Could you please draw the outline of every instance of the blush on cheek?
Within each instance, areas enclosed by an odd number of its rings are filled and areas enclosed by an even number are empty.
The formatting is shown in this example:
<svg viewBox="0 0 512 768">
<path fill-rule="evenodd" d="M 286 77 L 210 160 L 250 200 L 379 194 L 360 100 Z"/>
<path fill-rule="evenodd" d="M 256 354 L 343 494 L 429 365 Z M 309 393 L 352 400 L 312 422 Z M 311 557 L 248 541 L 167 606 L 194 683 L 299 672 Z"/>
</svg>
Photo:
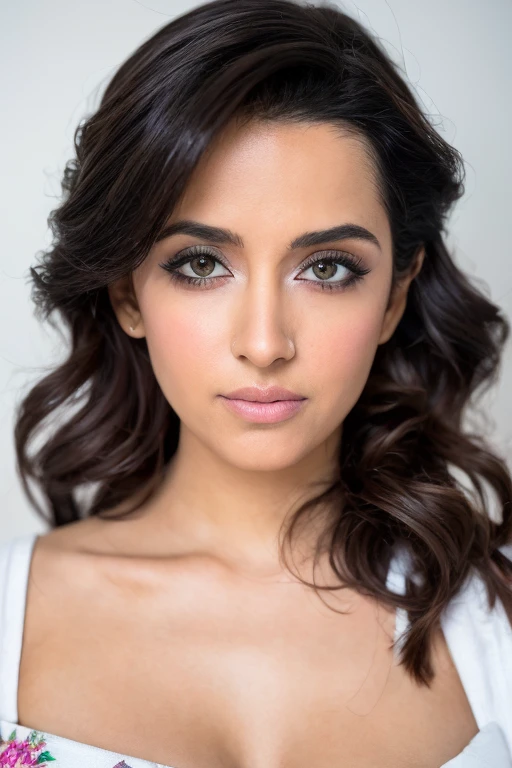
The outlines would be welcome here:
<svg viewBox="0 0 512 768">
<path fill-rule="evenodd" d="M 145 321 L 147 343 L 153 368 L 161 389 L 172 406 L 182 404 L 185 398 L 190 399 L 196 389 L 204 395 L 204 388 L 209 389 L 206 383 L 210 379 L 214 383 L 215 375 L 214 361 L 219 359 L 219 332 L 218 327 L 209 316 L 180 312 L 173 312 Z"/>
<path fill-rule="evenodd" d="M 382 319 L 380 313 L 369 309 L 365 311 L 359 306 L 356 311 L 347 314 L 333 322 L 323 325 L 321 333 L 316 333 L 317 342 L 315 347 L 324 356 L 330 356 L 339 361 L 339 366 L 347 366 L 347 370 L 353 370 L 361 366 L 365 367 L 365 363 L 373 361 L 381 331 Z"/>
<path fill-rule="evenodd" d="M 358 399 L 367 381 L 375 355 L 381 328 L 381 318 L 370 312 L 359 313 L 357 317 L 347 318 L 343 324 L 338 324 L 328 332 L 324 333 L 316 347 L 315 359 L 317 371 L 324 370 L 328 376 L 323 386 L 332 392 L 332 396 L 340 405 L 345 412 L 341 414 L 342 419 Z"/>
<path fill-rule="evenodd" d="M 381 328 L 380 318 L 376 318 L 372 315 L 365 316 L 363 314 L 358 320 L 347 324 L 340 340 L 348 358 L 356 366 L 365 366 L 365 362 L 371 364 L 375 355 Z"/>
</svg>

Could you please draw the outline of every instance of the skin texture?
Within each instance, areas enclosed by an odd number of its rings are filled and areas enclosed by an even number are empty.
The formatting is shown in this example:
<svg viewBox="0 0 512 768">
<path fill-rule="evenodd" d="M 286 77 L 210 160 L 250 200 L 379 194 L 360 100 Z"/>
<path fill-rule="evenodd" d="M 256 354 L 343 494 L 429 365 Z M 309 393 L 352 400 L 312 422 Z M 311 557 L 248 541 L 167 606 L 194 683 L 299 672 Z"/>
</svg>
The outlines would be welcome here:
<svg viewBox="0 0 512 768">
<path fill-rule="evenodd" d="M 395 613 L 350 590 L 324 593 L 321 599 L 284 569 L 278 558 L 277 533 L 286 514 L 313 483 L 330 480 L 345 418 L 363 390 L 377 347 L 390 338 L 404 310 L 408 288 L 424 257 L 420 251 L 415 269 L 389 301 L 392 260 L 391 230 L 378 196 L 370 162 L 362 144 L 326 125 L 230 126 L 202 160 L 169 223 L 185 218 L 229 229 L 243 237 L 244 247 L 213 246 L 229 267 L 215 266 L 216 284 L 205 289 L 176 284 L 159 264 L 199 241 L 183 234 L 159 242 L 135 273 L 109 286 L 112 306 L 125 333 L 146 337 L 155 374 L 164 394 L 181 419 L 180 445 L 159 491 L 136 516 L 122 521 L 87 518 L 51 531 L 36 541 L 30 571 L 18 695 L 18 721 L 25 726 L 178 768 L 330 768 L 339 764 L 358 768 L 437 768 L 460 752 L 479 730 L 440 630 L 433 645 L 434 682 L 431 688 L 419 687 L 392 655 Z M 281 384 L 309 398 L 303 410 L 285 422 L 254 425 L 229 412 L 217 396 L 240 386 Z M 307 256 L 329 249 L 344 250 L 362 259 L 369 274 L 347 291 L 324 291 L 316 285 L 322 274 L 301 270 Z M 351 240 L 288 252 L 287 244 L 302 233 L 350 222 L 368 228 L 381 245 Z M 300 542 L 303 576 L 311 580 L 308 557 L 317 532 L 311 525 Z M 315 583 L 336 583 L 323 560 Z M 341 266 L 334 279 L 346 279 L 348 271 Z"/>
</svg>

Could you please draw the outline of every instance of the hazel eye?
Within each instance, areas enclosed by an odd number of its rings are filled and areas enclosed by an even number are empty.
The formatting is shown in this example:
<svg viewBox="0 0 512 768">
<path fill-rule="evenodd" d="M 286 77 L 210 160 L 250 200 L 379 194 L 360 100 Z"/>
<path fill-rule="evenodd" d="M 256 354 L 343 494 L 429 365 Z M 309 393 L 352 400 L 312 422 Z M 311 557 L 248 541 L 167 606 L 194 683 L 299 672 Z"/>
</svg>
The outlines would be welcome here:
<svg viewBox="0 0 512 768">
<path fill-rule="evenodd" d="M 186 270 L 183 270 L 182 274 L 186 276 L 204 278 L 211 277 L 214 272 L 216 264 L 221 266 L 217 259 L 211 255 L 207 254 L 202 254 L 189 259 L 181 266 L 187 268 L 191 271 L 187 274 Z M 213 275 L 214 276 L 220 276 L 218 275 Z"/>
<path fill-rule="evenodd" d="M 324 290 L 344 290 L 353 285 L 363 280 L 364 276 L 371 271 L 361 266 L 361 259 L 357 259 L 350 254 L 338 251 L 329 251 L 322 255 L 315 255 L 308 260 L 304 266 L 300 274 L 304 274 L 310 271 L 313 275 L 313 279 L 306 278 L 305 280 Z M 345 272 L 345 276 L 338 277 L 340 266 Z M 296 278 L 304 281 L 304 278 Z"/>
<path fill-rule="evenodd" d="M 230 274 L 217 255 L 209 247 L 197 245 L 187 249 L 183 252 L 164 263 L 159 265 L 168 272 L 174 281 L 203 288 L 212 286 L 219 278 L 223 278 Z M 227 271 L 220 274 L 215 274 L 216 266 Z"/>
<path fill-rule="evenodd" d="M 340 266 L 343 266 L 333 260 L 323 259 L 318 261 L 304 271 L 306 272 L 304 273 L 311 272 L 322 281 L 330 279 L 338 275 Z M 347 271 L 346 267 L 342 267 L 346 270 Z"/>
</svg>

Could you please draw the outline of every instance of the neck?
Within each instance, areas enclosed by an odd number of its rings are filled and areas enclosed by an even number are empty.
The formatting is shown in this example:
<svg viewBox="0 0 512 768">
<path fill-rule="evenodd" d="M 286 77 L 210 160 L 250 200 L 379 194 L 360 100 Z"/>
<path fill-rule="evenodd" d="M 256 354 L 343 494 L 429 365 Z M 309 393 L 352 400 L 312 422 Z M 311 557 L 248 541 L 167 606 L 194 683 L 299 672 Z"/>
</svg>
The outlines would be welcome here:
<svg viewBox="0 0 512 768">
<path fill-rule="evenodd" d="M 203 554 L 221 561 L 226 566 L 265 573 L 282 570 L 279 560 L 279 534 L 285 519 L 306 500 L 319 494 L 329 486 L 337 472 L 340 431 L 333 433 L 328 441 L 293 466 L 269 471 L 242 469 L 227 463 L 201 443 L 182 424 L 179 446 L 168 467 L 161 485 L 155 494 L 141 510 L 138 523 L 145 528 L 144 539 L 151 538 L 152 552 L 159 553 Z M 298 526 L 308 528 L 300 540 L 301 550 L 309 554 L 322 528 L 315 515 L 316 525 Z"/>
</svg>

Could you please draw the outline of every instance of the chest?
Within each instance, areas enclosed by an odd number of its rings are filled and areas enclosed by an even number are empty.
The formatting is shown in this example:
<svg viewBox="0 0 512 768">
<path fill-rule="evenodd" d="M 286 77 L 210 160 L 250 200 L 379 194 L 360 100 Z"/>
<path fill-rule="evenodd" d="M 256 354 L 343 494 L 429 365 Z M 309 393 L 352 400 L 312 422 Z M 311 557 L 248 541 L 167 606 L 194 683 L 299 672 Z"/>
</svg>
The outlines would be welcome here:
<svg viewBox="0 0 512 768">
<path fill-rule="evenodd" d="M 233 587 L 199 572 L 176 571 L 169 580 L 173 589 L 159 588 L 139 575 L 102 570 L 86 571 L 61 584 L 47 575 L 33 582 L 28 594 L 18 693 L 18 722 L 22 725 L 177 768 L 329 768 L 347 763 L 352 768 L 418 766 L 435 768 L 459 753 L 479 730 L 441 634 L 435 640 L 433 659 L 436 675 L 430 689 L 418 686 L 399 664 L 390 647 L 394 632 L 394 613 L 353 594 L 338 600 L 328 597 L 328 609 L 311 590 L 296 584 Z"/>
</svg>

